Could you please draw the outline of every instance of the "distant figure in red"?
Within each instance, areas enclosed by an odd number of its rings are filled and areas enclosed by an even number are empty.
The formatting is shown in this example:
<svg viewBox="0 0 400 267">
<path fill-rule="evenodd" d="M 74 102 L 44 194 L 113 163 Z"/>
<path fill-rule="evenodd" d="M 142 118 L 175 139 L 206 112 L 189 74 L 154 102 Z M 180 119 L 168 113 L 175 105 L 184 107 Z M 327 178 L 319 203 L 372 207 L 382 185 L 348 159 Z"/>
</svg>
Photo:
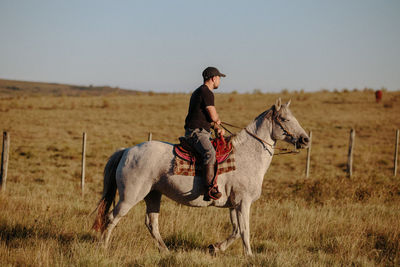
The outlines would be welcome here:
<svg viewBox="0 0 400 267">
<path fill-rule="evenodd" d="M 382 91 L 381 90 L 377 90 L 375 93 L 376 98 L 376 102 L 379 103 L 381 101 L 382 97 Z"/>
</svg>

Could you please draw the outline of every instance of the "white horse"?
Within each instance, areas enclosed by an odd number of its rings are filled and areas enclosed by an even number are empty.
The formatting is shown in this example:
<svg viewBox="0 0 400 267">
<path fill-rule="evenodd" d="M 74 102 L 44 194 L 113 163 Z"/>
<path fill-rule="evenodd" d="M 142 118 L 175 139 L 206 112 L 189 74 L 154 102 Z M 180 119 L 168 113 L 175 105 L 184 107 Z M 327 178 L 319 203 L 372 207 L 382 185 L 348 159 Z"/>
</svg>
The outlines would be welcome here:
<svg viewBox="0 0 400 267">
<path fill-rule="evenodd" d="M 209 247 L 213 251 L 224 251 L 235 240 L 241 236 L 243 242 L 245 254 L 251 255 L 249 223 L 250 205 L 261 196 L 263 178 L 271 162 L 274 152 L 274 148 L 277 140 L 283 140 L 292 144 L 299 148 L 307 147 L 309 139 L 306 133 L 289 110 L 290 101 L 284 105 L 279 98 L 272 107 L 261 114 L 244 129 L 239 132 L 232 140 L 235 151 L 235 158 L 236 170 L 218 176 L 218 186 L 223 195 L 219 200 L 204 201 L 202 197 L 205 193 L 205 182 L 203 177 L 199 176 L 190 177 L 173 174 L 173 164 L 174 160 L 173 145 L 164 142 L 152 141 L 142 143 L 133 147 L 115 152 L 110 158 L 104 170 L 104 186 L 103 195 L 98 206 L 98 212 L 94 228 L 102 231 L 101 239 L 107 247 L 112 231 L 123 216 L 136 204 L 144 199 L 147 207 L 145 223 L 161 252 L 169 250 L 160 236 L 158 225 L 161 195 L 163 194 L 175 201 L 182 204 L 194 207 L 214 206 L 224 208 L 229 208 L 231 221 L 233 228 L 232 234 L 226 239 Z M 119 200 L 113 211 L 109 212 L 110 207 L 115 198 L 117 187 L 119 194 Z"/>
</svg>

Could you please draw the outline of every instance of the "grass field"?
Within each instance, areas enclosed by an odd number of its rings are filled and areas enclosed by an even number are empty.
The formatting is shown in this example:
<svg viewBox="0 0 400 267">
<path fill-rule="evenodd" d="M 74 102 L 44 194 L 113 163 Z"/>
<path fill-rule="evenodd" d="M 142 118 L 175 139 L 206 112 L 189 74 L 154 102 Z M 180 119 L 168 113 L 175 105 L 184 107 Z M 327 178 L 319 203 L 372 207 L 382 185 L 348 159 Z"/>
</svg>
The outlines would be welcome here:
<svg viewBox="0 0 400 267">
<path fill-rule="evenodd" d="M 98 245 L 98 235 L 91 228 L 94 218 L 93 211 L 102 193 L 102 172 L 108 157 L 118 148 L 132 146 L 146 140 L 149 131 L 153 133 L 153 139 L 177 143 L 177 137 L 183 135 L 183 125 L 190 94 L 125 93 L 118 90 L 101 91 L 89 95 L 83 87 L 80 94 L 58 93 L 49 86 L 48 91 L 31 94 L 13 93 L 12 83 L 5 86 L 0 99 L 0 130 L 10 132 L 11 148 L 6 192 L 0 195 L 0 266 L 117 266 L 121 265 L 144 266 L 392 266 L 400 266 L 400 175 L 393 177 L 393 164 L 395 129 L 400 128 L 400 92 L 384 92 L 382 103 L 375 103 L 374 94 L 372 90 L 309 93 L 299 92 L 284 92 L 277 94 L 216 94 L 216 104 L 223 121 L 244 126 L 274 103 L 277 97 L 287 100 L 292 99 L 291 110 L 305 129 L 313 131 L 310 179 L 305 177 L 306 150 L 298 155 L 275 156 L 264 180 L 262 197 L 252 205 L 250 222 L 253 257 L 244 257 L 240 239 L 225 252 L 213 257 L 207 253 L 207 245 L 225 239 L 231 232 L 228 210 L 213 208 L 191 208 L 179 205 L 164 197 L 161 204 L 160 231 L 172 253 L 160 255 L 144 224 L 144 202 L 135 206 L 116 228 L 108 251 Z M 356 135 L 353 177 L 348 179 L 345 172 L 350 128 L 356 129 Z M 86 185 L 84 198 L 80 195 L 81 141 L 83 131 L 87 132 Z M 280 142 L 281 147 L 289 146 Z"/>
</svg>

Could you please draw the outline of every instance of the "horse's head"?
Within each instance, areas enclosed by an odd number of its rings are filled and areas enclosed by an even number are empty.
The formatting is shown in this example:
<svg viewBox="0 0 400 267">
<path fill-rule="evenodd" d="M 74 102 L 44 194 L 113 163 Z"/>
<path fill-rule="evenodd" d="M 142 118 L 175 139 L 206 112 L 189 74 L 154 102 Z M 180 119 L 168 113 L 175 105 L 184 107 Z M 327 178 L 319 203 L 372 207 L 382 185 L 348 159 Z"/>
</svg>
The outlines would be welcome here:
<svg viewBox="0 0 400 267">
<path fill-rule="evenodd" d="M 283 140 L 294 145 L 297 148 L 306 148 L 309 143 L 309 137 L 299 123 L 295 117 L 294 117 L 289 109 L 290 101 L 285 104 L 281 104 L 281 99 L 279 98 L 271 109 L 270 115 L 272 122 L 272 132 L 271 137 L 275 140 Z"/>
</svg>

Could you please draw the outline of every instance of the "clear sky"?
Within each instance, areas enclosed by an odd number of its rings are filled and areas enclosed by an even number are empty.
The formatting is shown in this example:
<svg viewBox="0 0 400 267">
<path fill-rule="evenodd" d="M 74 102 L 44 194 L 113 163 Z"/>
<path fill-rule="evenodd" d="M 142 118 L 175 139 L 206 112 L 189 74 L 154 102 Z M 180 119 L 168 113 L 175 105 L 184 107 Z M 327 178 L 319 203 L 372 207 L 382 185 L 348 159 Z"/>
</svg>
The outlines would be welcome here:
<svg viewBox="0 0 400 267">
<path fill-rule="evenodd" d="M 113 1 L 85 0 L 0 0 L 0 78 L 22 80 L 66 83 L 80 85 L 100 85 L 159 92 L 190 92 L 202 83 L 201 72 L 206 66 L 215 66 L 228 76 L 221 81 L 220 92 L 252 92 L 255 88 L 264 92 L 277 92 L 283 89 L 313 91 L 323 89 L 379 88 L 383 86 L 391 90 L 400 90 L 400 0 L 314 0 L 238 1 L 234 0 L 194 1 L 117 0 Z"/>
</svg>

